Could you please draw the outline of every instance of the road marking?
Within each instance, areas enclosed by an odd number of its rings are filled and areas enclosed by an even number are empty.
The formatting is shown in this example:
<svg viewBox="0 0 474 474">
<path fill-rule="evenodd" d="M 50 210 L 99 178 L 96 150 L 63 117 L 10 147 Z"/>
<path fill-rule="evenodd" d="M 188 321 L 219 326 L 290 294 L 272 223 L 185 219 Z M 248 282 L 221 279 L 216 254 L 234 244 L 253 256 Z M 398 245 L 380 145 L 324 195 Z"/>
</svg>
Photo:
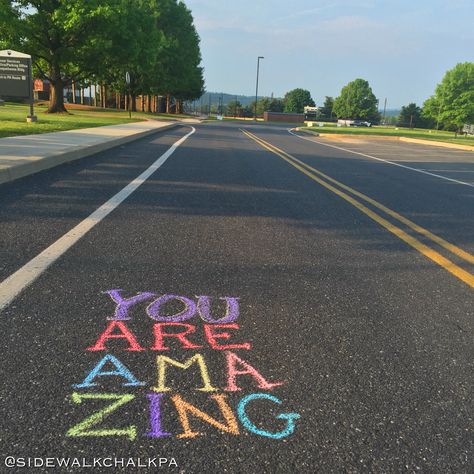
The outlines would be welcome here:
<svg viewBox="0 0 474 474">
<path fill-rule="evenodd" d="M 304 167 L 321 176 L 325 179 L 333 183 L 354 195 L 376 207 L 400 222 L 406 225 L 416 232 L 426 237 L 447 250 L 471 264 L 474 264 L 474 255 L 473 255 L 454 245 L 424 228 L 418 225 L 412 221 L 362 193 L 342 183 L 314 168 L 304 162 L 276 147 L 276 146 L 266 142 L 269 146 L 286 155 L 297 162 Z"/>
<path fill-rule="evenodd" d="M 295 134 L 292 130 L 288 129 L 289 133 L 301 139 L 305 140 L 325 146 L 333 148 L 355 154 L 375 160 L 380 161 L 385 163 L 403 168 L 442 179 L 459 184 L 471 187 L 474 187 L 474 184 L 450 178 L 420 169 L 415 168 L 395 162 L 387 160 L 363 153 L 337 146 L 321 142 L 317 140 L 312 139 Z"/>
<path fill-rule="evenodd" d="M 7 307 L 14 299 L 17 295 L 32 283 L 52 264 L 96 225 L 100 222 L 110 213 L 116 208 L 144 183 L 155 171 L 159 169 L 174 152 L 187 138 L 195 132 L 194 126 L 191 131 L 176 142 L 149 167 L 120 191 L 102 205 L 86 218 L 43 251 L 10 276 L 0 283 L 0 311 Z"/>
<path fill-rule="evenodd" d="M 346 193 L 338 189 L 313 173 L 315 172 L 326 179 L 330 177 L 316 170 L 312 172 L 299 164 L 299 160 L 262 139 L 245 130 L 241 129 L 242 132 L 266 149 L 279 156 L 290 164 L 309 177 L 348 202 L 372 219 L 422 254 L 436 263 L 474 289 L 474 275 L 460 267 L 439 253 L 379 215 Z M 331 178 L 330 181 L 346 190 L 350 190 L 356 195 L 361 194 L 354 190 Z"/>
</svg>

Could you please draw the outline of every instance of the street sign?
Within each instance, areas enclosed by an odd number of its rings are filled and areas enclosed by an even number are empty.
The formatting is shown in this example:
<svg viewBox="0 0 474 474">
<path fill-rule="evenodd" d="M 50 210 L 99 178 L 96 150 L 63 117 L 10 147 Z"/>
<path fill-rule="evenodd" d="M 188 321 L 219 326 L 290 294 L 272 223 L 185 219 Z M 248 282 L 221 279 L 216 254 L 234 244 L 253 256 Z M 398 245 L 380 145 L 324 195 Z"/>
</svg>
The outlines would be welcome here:
<svg viewBox="0 0 474 474">
<path fill-rule="evenodd" d="M 29 99 L 32 97 L 31 77 L 31 56 L 11 50 L 0 51 L 0 97 L 7 97 Z"/>
<path fill-rule="evenodd" d="M 27 122 L 36 122 L 37 118 L 34 114 L 33 81 L 32 74 L 32 65 L 31 56 L 23 53 L 11 50 L 2 50 L 0 53 L 0 97 L 28 99 L 30 104 L 30 113 L 27 117 Z"/>
<path fill-rule="evenodd" d="M 127 71 L 125 75 L 126 84 L 129 85 L 130 85 L 130 75 L 128 71 Z"/>
</svg>

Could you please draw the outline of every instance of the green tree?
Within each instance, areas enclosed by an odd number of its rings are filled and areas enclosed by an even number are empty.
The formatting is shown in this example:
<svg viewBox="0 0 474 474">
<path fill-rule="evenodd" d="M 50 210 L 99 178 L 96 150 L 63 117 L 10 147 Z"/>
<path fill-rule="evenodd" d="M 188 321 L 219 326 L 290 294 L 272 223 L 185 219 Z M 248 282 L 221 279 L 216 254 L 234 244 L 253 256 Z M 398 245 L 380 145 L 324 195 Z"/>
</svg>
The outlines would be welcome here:
<svg viewBox="0 0 474 474">
<path fill-rule="evenodd" d="M 91 60 L 101 55 L 97 45 L 103 44 L 98 40 L 102 31 L 113 16 L 112 2 L 99 2 L 92 0 L 19 0 L 14 2 L 9 2 L 12 15 L 11 20 L 15 26 L 14 38 L 7 25 L 6 29 L 3 17 L 0 13 L 0 40 L 9 40 L 24 52 L 32 56 L 36 71 L 49 80 L 52 88 L 49 112 L 66 112 L 63 101 L 63 87 L 75 79 L 81 79 L 82 71 Z M 4 7 L 3 2 L 0 6 Z"/>
<path fill-rule="evenodd" d="M 229 102 L 226 106 L 226 115 L 235 116 L 240 116 L 240 115 L 242 111 L 242 105 L 239 100 L 234 100 Z"/>
<path fill-rule="evenodd" d="M 167 96 L 167 108 L 169 111 L 170 97 L 174 95 L 179 101 L 197 99 L 203 94 L 204 88 L 203 70 L 201 66 L 200 39 L 194 26 L 192 14 L 183 2 L 176 0 L 155 0 L 159 9 L 158 28 L 163 31 L 166 39 L 166 45 L 160 54 L 160 58 L 156 72 L 158 78 L 156 92 Z"/>
<path fill-rule="evenodd" d="M 311 96 L 309 91 L 301 88 L 297 88 L 288 92 L 287 92 L 284 98 L 284 112 L 293 113 L 303 113 L 305 106 L 315 106 L 315 103 Z"/>
<path fill-rule="evenodd" d="M 325 98 L 324 104 L 321 108 L 320 111 L 321 115 L 321 119 L 326 120 L 331 120 L 333 117 L 333 113 L 334 101 L 333 97 L 327 96 Z"/>
<path fill-rule="evenodd" d="M 423 116 L 431 119 L 441 125 L 446 129 L 452 129 L 460 131 L 465 123 L 474 123 L 474 63 L 470 62 L 458 63 L 453 69 L 447 71 L 440 84 L 436 87 L 434 95 L 425 101 L 423 108 Z"/>
<path fill-rule="evenodd" d="M 270 101 L 268 108 L 268 111 L 273 112 L 283 112 L 284 110 L 284 103 L 283 99 L 276 98 L 272 98 Z"/>
<path fill-rule="evenodd" d="M 421 113 L 421 108 L 414 103 L 411 103 L 406 106 L 402 107 L 399 115 L 397 125 L 404 127 L 421 127 L 423 124 L 423 119 Z"/>
<path fill-rule="evenodd" d="M 90 77 L 94 77 L 99 81 L 109 85 L 114 90 L 123 94 L 130 93 L 131 97 L 132 110 L 135 110 L 135 97 L 140 93 L 147 93 L 154 82 L 154 73 L 160 53 L 164 46 L 164 34 L 157 26 L 158 10 L 154 0 L 136 0 L 132 3 L 127 0 L 114 0 L 114 14 L 102 31 L 99 61 L 90 60 L 83 68 L 83 72 Z M 125 72 L 130 72 L 131 83 L 128 87 L 125 82 Z"/>
<path fill-rule="evenodd" d="M 264 97 L 259 99 L 257 103 L 257 115 L 263 115 L 264 112 L 283 112 L 284 108 L 284 104 L 282 99 Z M 255 110 L 255 101 L 252 101 L 251 106 L 254 108 L 251 110 Z"/>
<path fill-rule="evenodd" d="M 0 47 L 18 49 L 32 55 L 36 75 L 47 79 L 52 83 L 49 112 L 66 112 L 63 101 L 63 88 L 73 81 L 77 83 L 102 83 L 114 91 L 131 94 L 133 108 L 137 94 L 163 94 L 168 96 L 168 105 L 173 95 L 177 100 L 178 106 L 185 100 L 192 100 L 201 96 L 204 84 L 198 35 L 193 24 L 192 14 L 181 0 L 67 0 L 22 0 L 14 1 L 0 0 Z M 125 71 L 130 73 L 131 85 L 125 86 Z"/>
<path fill-rule="evenodd" d="M 19 17 L 20 13 L 11 0 L 0 0 L 0 49 L 17 49 L 19 46 L 19 35 L 17 34 L 20 27 Z"/>
<path fill-rule="evenodd" d="M 376 122 L 380 120 L 380 115 L 377 109 L 377 100 L 369 84 L 366 80 L 359 78 L 349 83 L 341 89 L 340 96 L 335 99 L 333 111 L 338 118 L 347 119 L 356 119 L 367 120 L 372 122 Z"/>
</svg>

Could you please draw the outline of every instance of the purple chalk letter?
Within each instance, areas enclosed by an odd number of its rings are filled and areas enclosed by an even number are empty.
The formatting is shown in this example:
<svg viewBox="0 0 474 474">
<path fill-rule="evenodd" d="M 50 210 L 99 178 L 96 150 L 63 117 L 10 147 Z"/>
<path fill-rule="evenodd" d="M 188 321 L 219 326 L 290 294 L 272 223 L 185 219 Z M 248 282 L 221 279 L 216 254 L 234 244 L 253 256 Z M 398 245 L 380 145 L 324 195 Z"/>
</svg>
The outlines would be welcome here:
<svg viewBox="0 0 474 474">
<path fill-rule="evenodd" d="M 166 432 L 162 431 L 161 424 L 161 400 L 164 395 L 163 393 L 150 393 L 146 395 L 150 402 L 150 430 L 145 435 L 154 438 L 167 436 L 171 436 L 171 433 Z"/>
<path fill-rule="evenodd" d="M 157 294 L 146 292 L 140 293 L 130 298 L 125 299 L 121 297 L 120 292 L 124 290 L 118 289 L 113 289 L 103 293 L 108 294 L 117 305 L 114 316 L 106 318 L 109 320 L 127 320 L 131 319 L 128 315 L 128 311 L 130 307 L 142 301 L 149 299 Z"/>
<path fill-rule="evenodd" d="M 216 319 L 211 316 L 211 308 L 210 297 L 206 296 L 199 296 L 197 307 L 198 312 L 203 320 L 208 323 L 214 323 L 218 324 L 229 323 L 234 321 L 238 319 L 239 315 L 239 298 L 233 297 L 224 297 L 219 299 L 226 301 L 226 311 L 225 316 L 220 319 Z"/>
<path fill-rule="evenodd" d="M 183 296 L 173 295 L 163 295 L 151 303 L 147 308 L 147 314 L 152 318 L 158 321 L 165 322 L 179 322 L 184 321 L 191 318 L 195 315 L 196 311 L 196 303 L 192 300 L 188 298 Z M 174 315 L 170 316 L 164 316 L 160 314 L 160 307 L 165 303 L 174 299 L 176 299 L 182 302 L 185 306 L 184 310 Z"/>
</svg>

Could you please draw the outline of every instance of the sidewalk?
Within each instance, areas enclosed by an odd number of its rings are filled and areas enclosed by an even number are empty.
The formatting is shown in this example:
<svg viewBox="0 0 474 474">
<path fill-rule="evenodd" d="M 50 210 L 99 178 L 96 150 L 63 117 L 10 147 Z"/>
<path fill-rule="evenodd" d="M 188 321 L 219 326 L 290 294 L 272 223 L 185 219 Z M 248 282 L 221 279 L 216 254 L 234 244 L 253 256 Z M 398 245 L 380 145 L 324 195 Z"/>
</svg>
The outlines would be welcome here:
<svg viewBox="0 0 474 474">
<path fill-rule="evenodd" d="M 14 180 L 55 166 L 91 155 L 137 139 L 155 133 L 160 130 L 166 130 L 178 126 L 176 122 L 171 123 L 151 120 L 142 122 L 131 123 L 42 134 L 27 135 L 0 139 L 0 184 Z"/>
</svg>

